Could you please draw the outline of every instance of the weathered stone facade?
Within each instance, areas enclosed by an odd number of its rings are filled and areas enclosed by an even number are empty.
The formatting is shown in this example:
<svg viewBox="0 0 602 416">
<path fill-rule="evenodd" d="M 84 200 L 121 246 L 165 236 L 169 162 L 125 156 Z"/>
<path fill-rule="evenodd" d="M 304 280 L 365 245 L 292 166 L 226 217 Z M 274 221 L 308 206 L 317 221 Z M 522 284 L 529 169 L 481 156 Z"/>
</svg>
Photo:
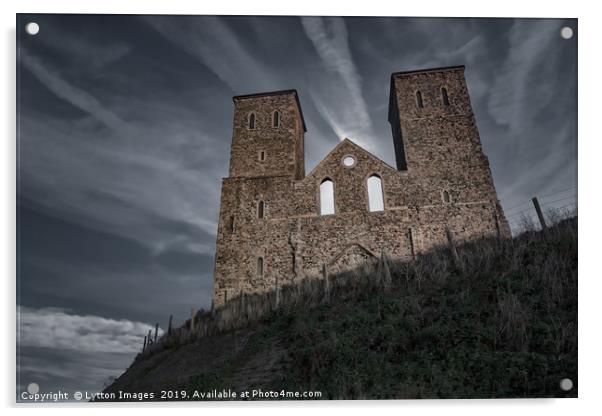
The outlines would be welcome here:
<svg viewBox="0 0 602 416">
<path fill-rule="evenodd" d="M 214 274 L 214 307 L 241 293 L 268 291 L 277 285 L 308 277 L 319 276 L 324 264 L 331 271 L 346 269 L 364 259 L 379 255 L 383 250 L 392 257 L 407 258 L 446 242 L 446 228 L 459 240 L 488 235 L 510 236 L 510 232 L 494 188 L 487 157 L 483 154 L 464 76 L 464 66 L 392 73 L 389 114 L 398 169 L 394 169 L 348 139 L 343 140 L 306 176 L 304 170 L 304 142 L 305 124 L 296 91 L 292 90 L 234 97 L 234 124 L 229 177 L 223 179 Z M 368 205 L 368 177 L 380 177 L 384 206 L 384 210 L 371 212 Z M 329 179 L 334 187 L 334 214 L 320 216 L 320 184 Z M 353 159 L 353 166 L 346 166 L 342 161 L 350 155 Z"/>
</svg>

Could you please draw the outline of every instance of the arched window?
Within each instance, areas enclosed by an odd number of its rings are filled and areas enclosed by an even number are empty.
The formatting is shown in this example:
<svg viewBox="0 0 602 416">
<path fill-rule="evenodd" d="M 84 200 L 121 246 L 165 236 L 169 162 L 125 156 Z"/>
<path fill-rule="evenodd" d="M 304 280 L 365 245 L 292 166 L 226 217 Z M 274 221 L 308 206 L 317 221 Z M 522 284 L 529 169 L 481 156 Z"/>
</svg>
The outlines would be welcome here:
<svg viewBox="0 0 602 416">
<path fill-rule="evenodd" d="M 449 106 L 450 104 L 447 90 L 445 87 L 441 87 L 441 92 L 443 103 L 445 106 Z"/>
<path fill-rule="evenodd" d="M 384 202 L 383 193 L 382 182 L 381 178 L 377 175 L 372 175 L 367 180 L 368 198 L 369 212 L 384 211 Z"/>
<path fill-rule="evenodd" d="M 327 215 L 335 213 L 334 194 L 334 183 L 329 179 L 324 179 L 320 185 L 320 215 Z"/>
<path fill-rule="evenodd" d="M 263 276 L 264 274 L 264 260 L 262 257 L 258 257 L 257 262 L 257 275 L 259 276 Z"/>
<path fill-rule="evenodd" d="M 443 190 L 442 193 L 442 197 L 443 203 L 448 204 L 451 202 L 451 198 L 449 193 L 447 190 Z"/>
<path fill-rule="evenodd" d="M 257 215 L 259 219 L 263 219 L 264 218 L 265 210 L 265 206 L 264 201 L 259 201 L 257 209 Z"/>
<path fill-rule="evenodd" d="M 256 125 L 256 118 L 255 113 L 250 113 L 248 117 L 248 129 L 252 130 L 255 129 Z"/>
<path fill-rule="evenodd" d="M 279 111 L 275 111 L 273 114 L 272 121 L 273 127 L 280 127 L 280 115 Z"/>
<path fill-rule="evenodd" d="M 423 108 L 423 102 L 422 95 L 420 91 L 417 91 L 416 94 L 416 104 L 418 108 Z"/>
</svg>

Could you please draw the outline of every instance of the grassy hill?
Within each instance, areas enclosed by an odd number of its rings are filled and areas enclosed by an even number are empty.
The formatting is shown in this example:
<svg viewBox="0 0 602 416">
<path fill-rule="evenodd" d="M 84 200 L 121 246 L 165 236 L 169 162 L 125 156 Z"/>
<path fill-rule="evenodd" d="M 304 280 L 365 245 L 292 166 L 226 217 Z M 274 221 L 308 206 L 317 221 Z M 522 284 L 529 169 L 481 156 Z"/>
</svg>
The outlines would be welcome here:
<svg viewBox="0 0 602 416">
<path fill-rule="evenodd" d="M 162 399 L 160 390 L 184 391 L 188 400 L 194 392 L 260 390 L 264 391 L 320 391 L 322 399 L 577 397 L 577 220 L 575 216 L 541 232 L 526 232 L 511 240 L 483 239 L 458 247 L 458 257 L 453 257 L 447 247 L 435 250 L 409 263 L 391 261 L 384 256 L 375 264 L 368 263 L 354 271 L 332 277 L 328 282 L 314 280 L 267 295 L 235 299 L 221 312 L 199 314 L 191 328 L 191 321 L 138 356 L 128 370 L 106 389 L 106 393 L 129 392 L 154 392 L 154 399 Z M 560 379 L 570 378 L 575 386 L 567 393 L 559 387 Z"/>
</svg>

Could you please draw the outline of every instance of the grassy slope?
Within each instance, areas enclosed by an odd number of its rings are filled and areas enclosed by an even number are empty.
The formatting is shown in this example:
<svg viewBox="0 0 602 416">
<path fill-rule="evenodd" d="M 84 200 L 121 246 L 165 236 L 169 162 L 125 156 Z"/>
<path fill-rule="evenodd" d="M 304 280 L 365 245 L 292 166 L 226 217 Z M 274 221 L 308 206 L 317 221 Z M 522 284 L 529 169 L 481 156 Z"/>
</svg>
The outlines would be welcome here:
<svg viewBox="0 0 602 416">
<path fill-rule="evenodd" d="M 511 241 L 482 240 L 460 247 L 460 262 L 456 264 L 446 250 L 435 251 L 410 264 L 391 262 L 391 289 L 384 290 L 377 285 L 351 285 L 334 290 L 328 303 L 311 308 L 300 305 L 276 312 L 254 325 L 165 350 L 137 360 L 107 391 L 157 391 L 163 389 L 183 388 L 189 391 L 214 389 L 319 390 L 325 398 L 355 399 L 422 398 L 554 397 L 577 397 L 577 223 L 575 219 L 564 221 L 546 232 L 527 233 Z M 360 281 L 372 278 L 375 273 L 367 268 L 348 277 Z M 576 386 L 569 392 L 560 391 L 559 380 L 571 378 Z"/>
</svg>

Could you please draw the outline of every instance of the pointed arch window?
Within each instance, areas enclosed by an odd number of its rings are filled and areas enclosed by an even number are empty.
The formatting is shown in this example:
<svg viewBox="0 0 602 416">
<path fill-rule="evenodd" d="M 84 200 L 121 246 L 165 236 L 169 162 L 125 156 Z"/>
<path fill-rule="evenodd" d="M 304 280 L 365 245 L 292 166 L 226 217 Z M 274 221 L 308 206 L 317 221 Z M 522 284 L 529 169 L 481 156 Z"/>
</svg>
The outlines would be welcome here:
<svg viewBox="0 0 602 416">
<path fill-rule="evenodd" d="M 256 127 L 256 117 L 255 113 L 250 113 L 248 117 L 248 129 L 250 130 L 254 130 Z"/>
<path fill-rule="evenodd" d="M 441 90 L 442 99 L 443 103 L 445 106 L 449 106 L 450 104 L 447 89 L 444 87 L 442 87 Z"/>
<path fill-rule="evenodd" d="M 416 94 L 416 104 L 418 108 L 423 108 L 423 100 L 422 95 L 420 91 L 417 91 Z"/>
<path fill-rule="evenodd" d="M 257 216 L 259 219 L 263 219 L 265 215 L 265 205 L 264 201 L 260 201 L 258 202 L 257 211 Z"/>
<path fill-rule="evenodd" d="M 380 211 L 384 211 L 384 199 L 383 194 L 382 179 L 376 174 L 371 176 L 367 179 L 368 201 L 369 211 L 372 212 Z"/>
<path fill-rule="evenodd" d="M 334 185 L 333 181 L 327 178 L 328 179 L 324 179 L 320 185 L 320 215 L 329 215 L 335 213 L 334 192 Z"/>
<path fill-rule="evenodd" d="M 281 117 L 280 113 L 279 111 L 275 111 L 273 114 L 272 119 L 272 123 L 273 127 L 277 128 L 280 127 Z"/>
<path fill-rule="evenodd" d="M 261 277 L 262 276 L 264 275 L 264 260 L 262 257 L 258 257 L 257 260 L 257 275 Z"/>
</svg>

